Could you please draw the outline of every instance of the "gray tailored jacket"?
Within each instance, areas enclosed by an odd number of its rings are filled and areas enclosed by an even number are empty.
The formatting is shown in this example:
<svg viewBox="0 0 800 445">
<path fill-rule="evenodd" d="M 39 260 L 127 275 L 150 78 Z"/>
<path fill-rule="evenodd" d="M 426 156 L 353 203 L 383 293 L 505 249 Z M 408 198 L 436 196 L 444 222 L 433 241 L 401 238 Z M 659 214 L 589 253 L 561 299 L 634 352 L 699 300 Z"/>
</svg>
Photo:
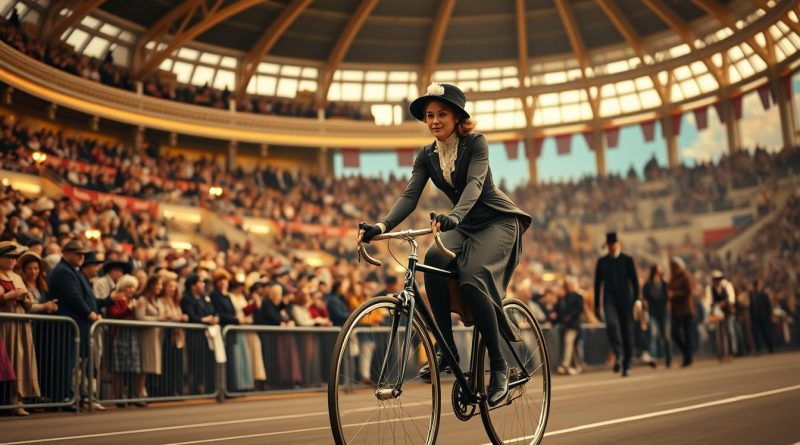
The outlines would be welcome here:
<svg viewBox="0 0 800 445">
<path fill-rule="evenodd" d="M 459 139 L 455 167 L 451 177 L 453 186 L 445 181 L 434 142 L 421 148 L 415 159 L 411 177 L 405 190 L 389 212 L 382 221 L 386 226 L 386 232 L 390 231 L 410 215 L 416 207 L 422 192 L 429 179 L 444 192 L 454 206 L 450 214 L 455 217 L 463 224 L 469 224 L 473 214 L 482 214 L 481 210 L 491 209 L 497 212 L 518 216 L 524 232 L 532 222 L 531 216 L 519 209 L 504 192 L 497 188 L 492 178 L 488 155 L 488 142 L 481 133 L 469 133 Z"/>
</svg>

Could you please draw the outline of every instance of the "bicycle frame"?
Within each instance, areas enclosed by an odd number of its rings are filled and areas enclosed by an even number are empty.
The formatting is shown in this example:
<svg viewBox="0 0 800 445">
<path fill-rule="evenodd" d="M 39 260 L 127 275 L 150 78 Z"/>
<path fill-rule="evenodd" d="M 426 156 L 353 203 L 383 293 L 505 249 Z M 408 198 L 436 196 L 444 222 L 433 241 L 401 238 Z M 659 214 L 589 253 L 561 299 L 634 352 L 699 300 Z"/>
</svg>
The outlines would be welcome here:
<svg viewBox="0 0 800 445">
<path fill-rule="evenodd" d="M 404 281 L 404 289 L 398 296 L 401 305 L 407 312 L 404 341 L 401 345 L 402 350 L 400 368 L 400 377 L 389 393 L 379 389 L 376 394 L 379 398 L 398 397 L 401 393 L 406 369 L 408 348 L 411 341 L 412 325 L 414 315 L 417 310 L 430 331 L 448 363 L 457 382 L 469 403 L 474 404 L 482 403 L 484 396 L 478 390 L 476 381 L 469 381 L 459 365 L 454 353 L 447 344 L 439 327 L 422 298 L 416 282 L 416 272 L 420 271 L 454 279 L 458 277 L 454 272 L 418 263 L 417 249 L 418 245 L 415 239 L 409 239 L 411 246 L 411 252 L 408 258 L 407 272 Z M 395 336 L 398 331 L 401 313 L 397 312 L 392 319 L 392 327 L 390 331 L 389 346 L 382 361 L 381 369 L 377 383 L 380 389 L 384 383 L 385 373 L 390 355 L 395 344 Z M 480 340 L 477 326 L 474 330 L 471 351 L 470 375 L 477 375 L 478 355 Z M 531 378 L 508 339 L 504 339 L 525 376 L 521 379 L 508 385 L 510 389 L 525 383 Z"/>
</svg>

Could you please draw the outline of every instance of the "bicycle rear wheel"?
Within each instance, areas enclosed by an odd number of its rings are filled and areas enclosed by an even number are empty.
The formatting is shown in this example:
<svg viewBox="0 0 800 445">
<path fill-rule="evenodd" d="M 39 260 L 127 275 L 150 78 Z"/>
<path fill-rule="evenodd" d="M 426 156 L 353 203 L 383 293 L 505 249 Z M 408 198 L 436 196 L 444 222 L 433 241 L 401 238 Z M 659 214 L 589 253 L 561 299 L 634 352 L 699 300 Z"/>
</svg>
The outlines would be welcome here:
<svg viewBox="0 0 800 445">
<path fill-rule="evenodd" d="M 435 368 L 434 350 L 422 320 L 416 313 L 413 319 L 411 337 L 406 356 L 407 364 L 403 377 L 402 392 L 396 397 L 388 395 L 401 378 L 400 364 L 406 331 L 407 312 L 396 297 L 384 296 L 371 299 L 355 310 L 344 325 L 335 345 L 328 387 L 329 418 L 335 443 L 342 445 L 367 444 L 434 444 L 438 432 L 440 413 L 440 386 L 438 372 L 434 369 L 430 386 L 418 378 L 418 367 L 430 361 Z M 397 317 L 399 322 L 394 340 L 390 341 L 391 323 Z M 382 384 L 377 383 L 385 357 L 386 369 Z"/>
<path fill-rule="evenodd" d="M 549 362 L 544 338 L 541 329 L 526 306 L 518 300 L 504 300 L 504 310 L 509 320 L 519 327 L 522 341 L 511 343 L 514 354 L 506 341 L 500 342 L 504 357 L 510 368 L 510 390 L 506 401 L 491 409 L 485 399 L 481 404 L 480 412 L 486 431 L 494 444 L 503 444 L 518 443 L 532 445 L 538 445 L 543 438 L 549 415 L 550 395 L 550 381 Z M 485 345 L 481 339 L 478 353 L 477 380 L 479 391 L 485 395 L 489 383 L 489 360 Z M 531 377 L 528 381 L 513 388 L 514 381 L 521 382 L 525 373 Z M 523 373 L 520 362 L 525 371 Z"/>
</svg>

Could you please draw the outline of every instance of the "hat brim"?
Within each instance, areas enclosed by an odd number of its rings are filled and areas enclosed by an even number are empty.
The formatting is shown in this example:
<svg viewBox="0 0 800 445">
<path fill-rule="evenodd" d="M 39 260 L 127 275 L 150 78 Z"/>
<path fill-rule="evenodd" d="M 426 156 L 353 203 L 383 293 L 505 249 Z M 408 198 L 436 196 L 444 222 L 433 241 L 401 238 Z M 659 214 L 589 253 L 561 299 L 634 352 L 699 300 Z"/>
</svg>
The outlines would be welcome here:
<svg viewBox="0 0 800 445">
<path fill-rule="evenodd" d="M 469 113 L 457 104 L 450 100 L 442 96 L 426 95 L 413 100 L 409 107 L 411 113 L 416 119 L 424 122 L 425 109 L 428 103 L 432 100 L 434 100 L 445 103 L 457 110 L 462 114 L 464 118 L 470 118 Z"/>
<path fill-rule="evenodd" d="M 124 274 L 129 274 L 132 272 L 132 268 L 130 264 L 126 262 L 114 261 L 112 262 L 106 262 L 102 269 L 103 273 L 107 273 L 109 271 L 113 269 L 118 268 L 122 269 Z"/>
<path fill-rule="evenodd" d="M 16 255 L 18 256 L 27 251 L 28 249 L 27 247 L 19 245 L 14 246 L 7 246 L 0 249 L 0 256 L 11 255 Z"/>
</svg>

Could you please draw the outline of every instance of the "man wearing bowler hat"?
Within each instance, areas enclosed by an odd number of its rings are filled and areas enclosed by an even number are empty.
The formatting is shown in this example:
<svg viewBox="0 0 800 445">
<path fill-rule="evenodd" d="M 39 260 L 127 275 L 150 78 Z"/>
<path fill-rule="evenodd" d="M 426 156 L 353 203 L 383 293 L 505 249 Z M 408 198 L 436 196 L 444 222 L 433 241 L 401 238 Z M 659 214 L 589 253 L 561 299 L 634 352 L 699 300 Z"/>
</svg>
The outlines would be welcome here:
<svg viewBox="0 0 800 445">
<path fill-rule="evenodd" d="M 606 245 L 608 249 L 608 254 L 600 258 L 597 263 L 594 288 L 595 294 L 595 313 L 599 320 L 605 320 L 608 338 L 615 357 L 614 372 L 619 372 L 621 365 L 623 378 L 628 376 L 632 353 L 632 339 L 633 331 L 632 314 L 634 302 L 639 298 L 639 285 L 634 262 L 631 257 L 621 252 L 621 245 L 615 232 L 611 232 L 606 234 Z M 604 317 L 600 315 L 603 308 Z M 622 357 L 619 356 L 622 348 Z M 622 344 L 620 349 L 620 339 Z"/>
</svg>

